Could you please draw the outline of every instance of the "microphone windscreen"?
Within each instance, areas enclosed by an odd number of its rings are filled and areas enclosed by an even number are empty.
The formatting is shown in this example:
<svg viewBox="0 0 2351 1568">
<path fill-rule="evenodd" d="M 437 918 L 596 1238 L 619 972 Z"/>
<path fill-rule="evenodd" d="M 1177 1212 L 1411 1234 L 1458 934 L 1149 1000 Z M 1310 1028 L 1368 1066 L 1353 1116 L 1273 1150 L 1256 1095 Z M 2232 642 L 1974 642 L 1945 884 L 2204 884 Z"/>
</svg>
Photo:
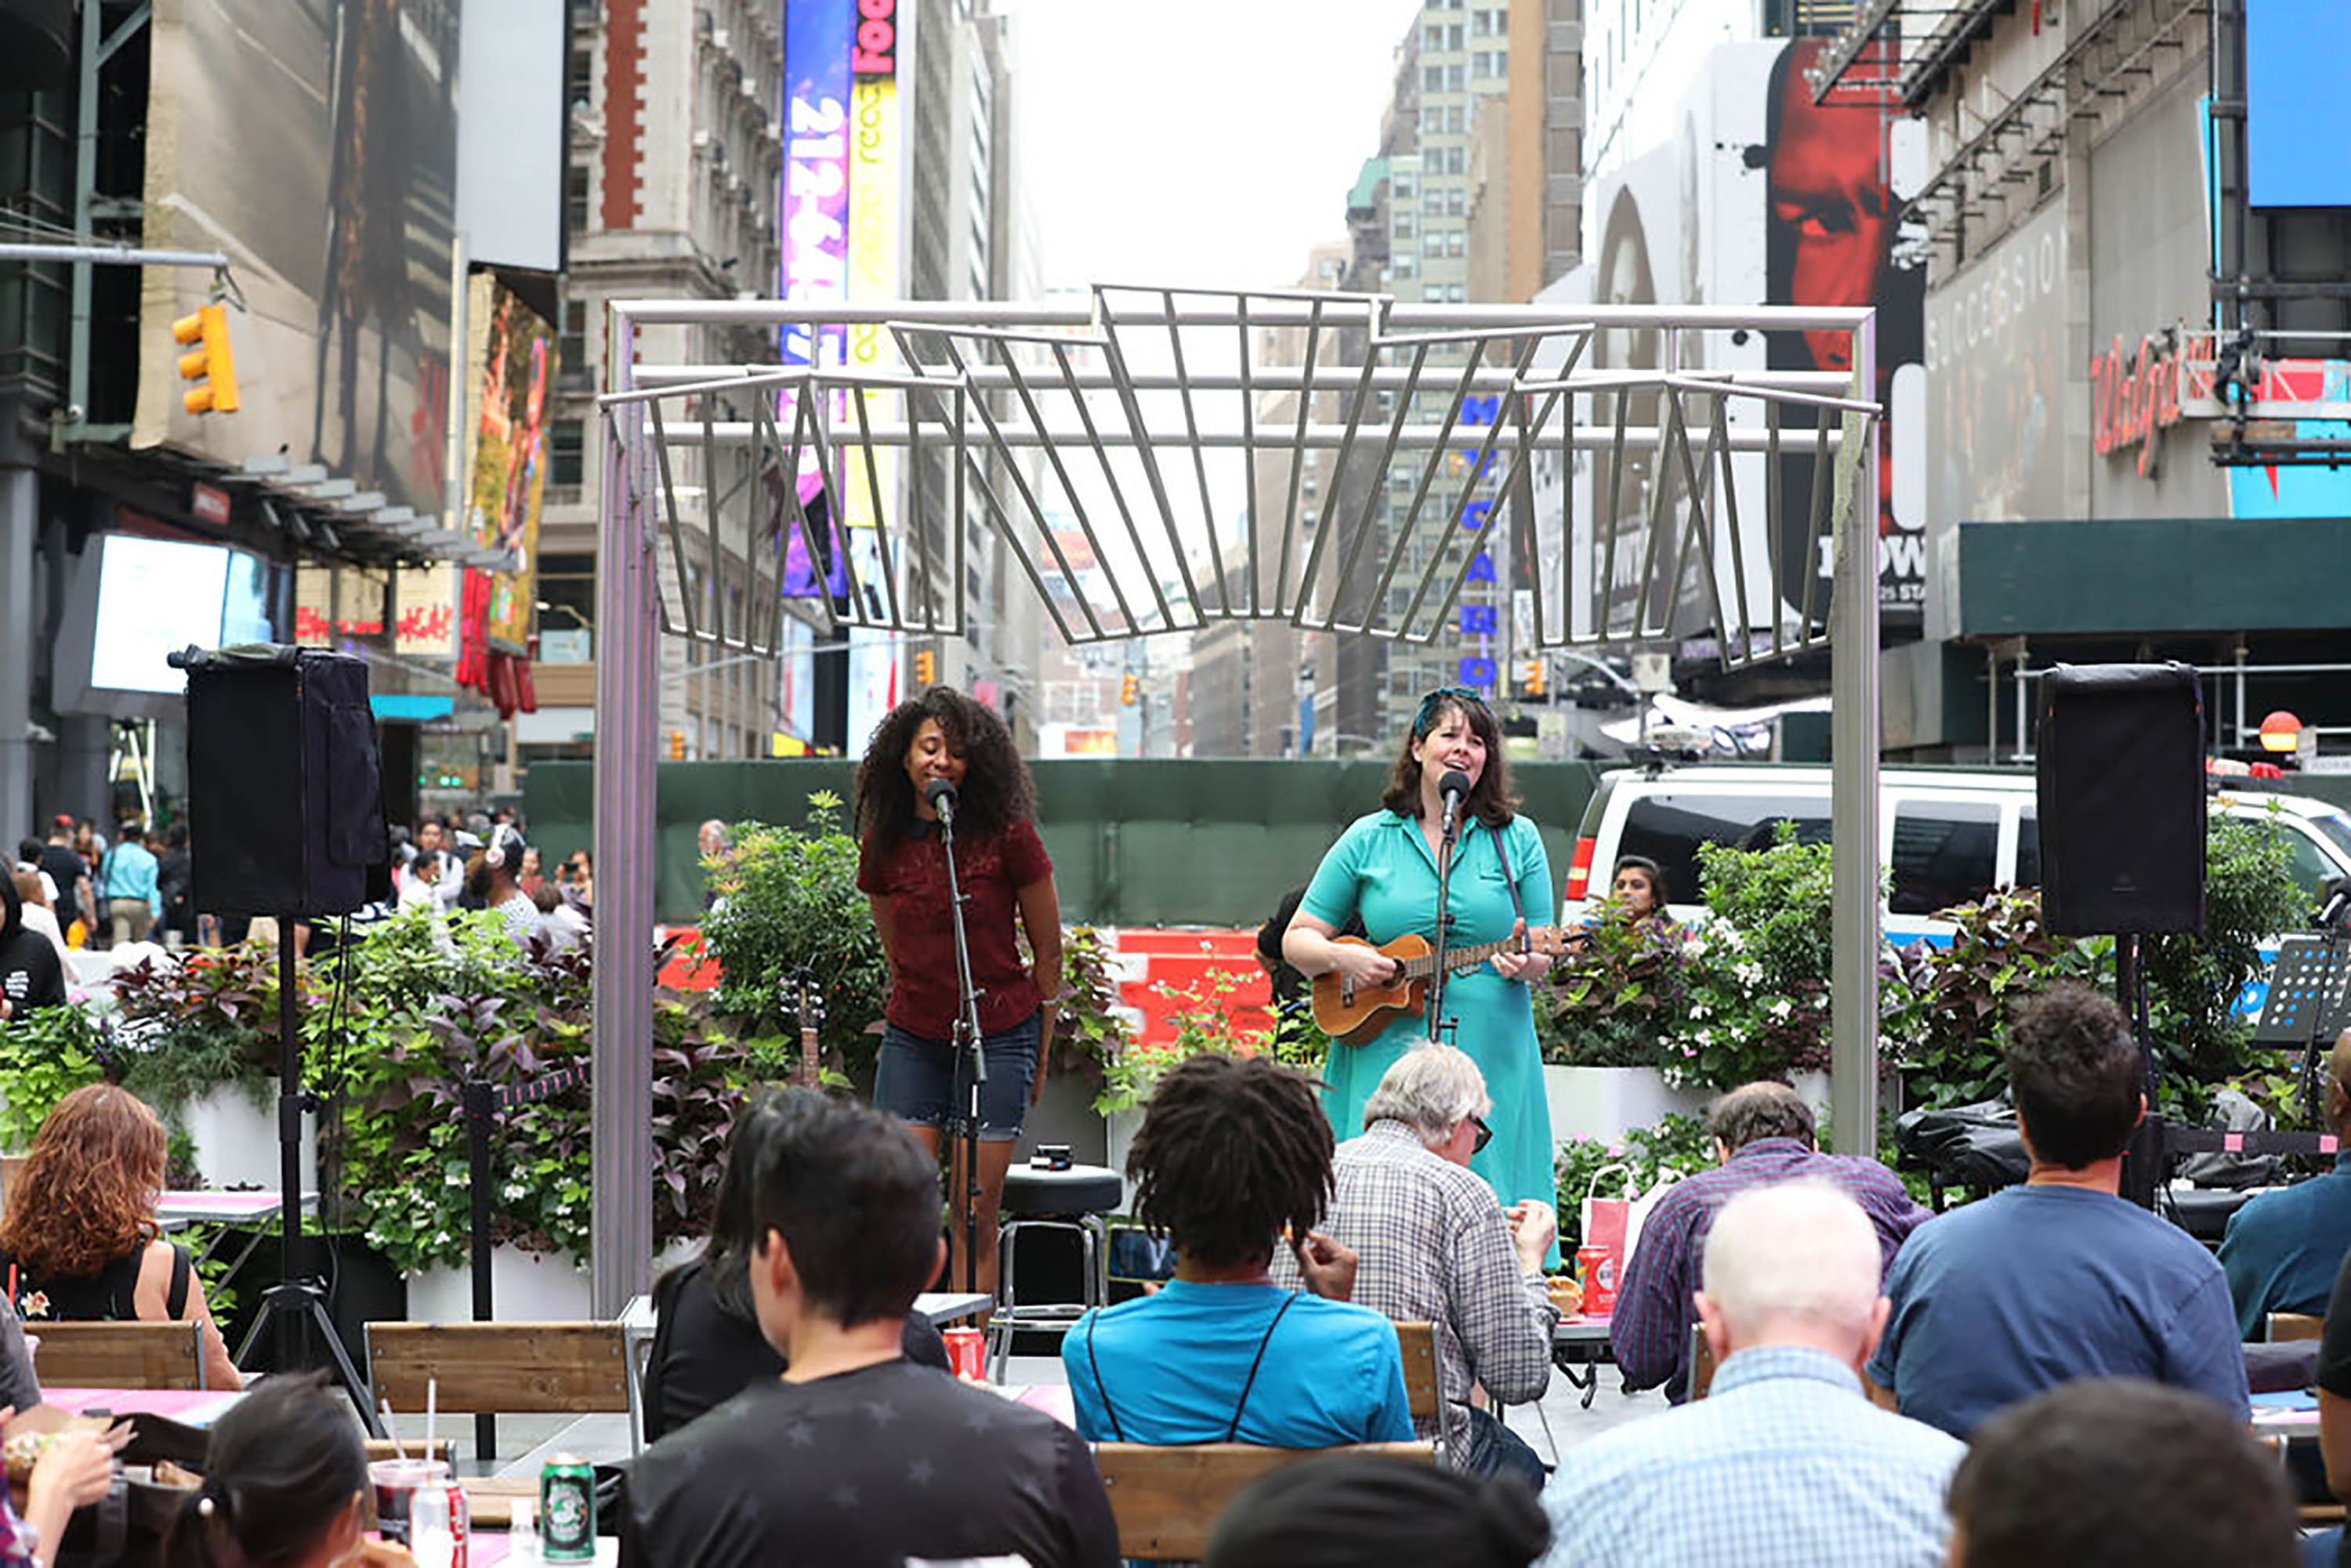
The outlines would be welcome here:
<svg viewBox="0 0 2351 1568">
<path fill-rule="evenodd" d="M 1439 781 L 1440 794 L 1448 793 L 1466 796 L 1472 788 L 1471 782 L 1466 773 L 1455 768 L 1444 774 Z"/>
<path fill-rule="evenodd" d="M 934 779 L 925 788 L 925 797 L 935 808 L 943 799 L 951 805 L 956 797 L 956 788 L 945 779 Z"/>
</svg>

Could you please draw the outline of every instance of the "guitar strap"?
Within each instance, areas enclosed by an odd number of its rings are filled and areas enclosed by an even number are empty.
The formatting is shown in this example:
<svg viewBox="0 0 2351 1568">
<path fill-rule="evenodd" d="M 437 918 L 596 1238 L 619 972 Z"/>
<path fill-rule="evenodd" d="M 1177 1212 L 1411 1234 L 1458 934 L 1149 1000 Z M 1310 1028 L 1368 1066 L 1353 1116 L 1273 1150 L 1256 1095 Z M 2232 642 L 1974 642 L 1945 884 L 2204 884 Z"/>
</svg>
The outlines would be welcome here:
<svg viewBox="0 0 2351 1568">
<path fill-rule="evenodd" d="M 1516 883 L 1514 870 L 1511 865 L 1503 835 L 1489 826 L 1488 831 L 1504 873 L 1516 918 L 1522 922 L 1525 918 L 1521 897 Z"/>
</svg>

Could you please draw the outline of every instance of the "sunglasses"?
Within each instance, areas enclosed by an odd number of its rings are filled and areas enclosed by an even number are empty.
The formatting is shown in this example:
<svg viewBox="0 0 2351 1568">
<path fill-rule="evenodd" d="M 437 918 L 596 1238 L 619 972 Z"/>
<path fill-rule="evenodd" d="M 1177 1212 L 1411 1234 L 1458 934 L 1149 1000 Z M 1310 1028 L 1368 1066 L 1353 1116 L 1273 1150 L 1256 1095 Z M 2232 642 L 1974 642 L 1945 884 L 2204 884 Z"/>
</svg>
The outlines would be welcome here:
<svg viewBox="0 0 2351 1568">
<path fill-rule="evenodd" d="M 1481 1116 L 1472 1115 L 1469 1119 L 1476 1129 L 1476 1136 L 1472 1148 L 1472 1154 L 1482 1153 L 1490 1143 L 1494 1135 L 1494 1130 Z"/>
<path fill-rule="evenodd" d="M 1481 694 L 1473 689 L 1457 685 L 1437 688 L 1426 694 L 1420 703 L 1413 726 L 1414 738 L 1426 737 L 1444 707 L 1449 705 L 1486 711 L 1486 703 Z"/>
</svg>

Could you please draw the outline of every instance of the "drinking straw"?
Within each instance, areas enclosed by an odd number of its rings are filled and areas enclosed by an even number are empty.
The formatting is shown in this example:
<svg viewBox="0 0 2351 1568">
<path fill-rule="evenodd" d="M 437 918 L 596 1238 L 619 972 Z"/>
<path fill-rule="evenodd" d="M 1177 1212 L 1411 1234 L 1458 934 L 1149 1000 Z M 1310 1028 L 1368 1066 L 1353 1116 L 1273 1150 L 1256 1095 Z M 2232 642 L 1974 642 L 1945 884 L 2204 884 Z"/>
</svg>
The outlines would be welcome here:
<svg viewBox="0 0 2351 1568">
<path fill-rule="evenodd" d="M 403 1461 L 407 1458 L 404 1447 L 398 1437 L 392 1407 L 387 1397 L 380 1400 L 380 1409 L 384 1420 L 385 1428 L 394 1447 L 396 1455 Z"/>
<path fill-rule="evenodd" d="M 424 1457 L 429 1463 L 437 1451 L 435 1441 L 435 1432 L 437 1421 L 437 1377 L 429 1377 L 424 1448 Z"/>
</svg>

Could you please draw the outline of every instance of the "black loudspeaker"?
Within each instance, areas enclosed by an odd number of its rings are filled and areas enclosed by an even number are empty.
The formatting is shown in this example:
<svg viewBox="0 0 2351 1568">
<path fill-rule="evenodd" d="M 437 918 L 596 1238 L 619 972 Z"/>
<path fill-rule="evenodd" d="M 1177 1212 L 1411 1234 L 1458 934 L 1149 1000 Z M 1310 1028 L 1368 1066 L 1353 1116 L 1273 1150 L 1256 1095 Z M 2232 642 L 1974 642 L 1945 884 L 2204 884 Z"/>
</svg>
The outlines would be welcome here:
<svg viewBox="0 0 2351 1568">
<path fill-rule="evenodd" d="M 2037 775 L 2044 923 L 2051 932 L 2070 935 L 2200 932 L 2204 917 L 2206 813 L 2200 692 L 2192 669 L 2174 664 L 2058 666 L 2043 678 Z"/>
<path fill-rule="evenodd" d="M 379 758 L 366 664 L 360 658 L 322 651 L 273 646 L 213 653 L 192 649 L 172 660 L 187 670 L 188 763 L 193 896 L 196 908 L 215 915 L 340 915 L 390 894 L 388 838 L 384 823 Z"/>
</svg>

